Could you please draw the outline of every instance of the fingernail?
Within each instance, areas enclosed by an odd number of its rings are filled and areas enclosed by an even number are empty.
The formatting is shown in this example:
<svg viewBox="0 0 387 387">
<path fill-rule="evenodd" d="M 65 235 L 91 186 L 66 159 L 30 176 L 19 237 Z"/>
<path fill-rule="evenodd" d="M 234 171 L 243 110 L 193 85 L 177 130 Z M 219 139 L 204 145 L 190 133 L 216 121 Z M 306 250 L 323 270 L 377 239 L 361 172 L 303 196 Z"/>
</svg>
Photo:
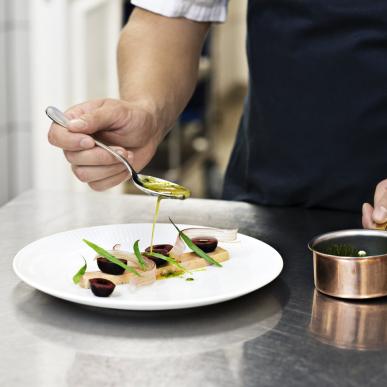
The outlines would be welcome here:
<svg viewBox="0 0 387 387">
<path fill-rule="evenodd" d="M 81 138 L 80 144 L 81 148 L 88 149 L 93 147 L 94 146 L 94 142 L 90 137 L 86 137 L 82 139 Z"/>
<path fill-rule="evenodd" d="M 117 153 L 125 157 L 126 157 L 126 154 L 124 150 L 119 149 L 118 151 L 117 149 Z"/>
<path fill-rule="evenodd" d="M 382 222 L 380 223 L 387 221 L 387 209 L 383 206 L 376 206 L 373 215 L 374 220 L 377 222 Z"/>
<path fill-rule="evenodd" d="M 72 121 L 71 119 L 69 123 L 71 127 L 78 129 L 83 129 L 85 128 L 87 124 L 84 120 L 80 119 L 73 119 Z"/>
</svg>

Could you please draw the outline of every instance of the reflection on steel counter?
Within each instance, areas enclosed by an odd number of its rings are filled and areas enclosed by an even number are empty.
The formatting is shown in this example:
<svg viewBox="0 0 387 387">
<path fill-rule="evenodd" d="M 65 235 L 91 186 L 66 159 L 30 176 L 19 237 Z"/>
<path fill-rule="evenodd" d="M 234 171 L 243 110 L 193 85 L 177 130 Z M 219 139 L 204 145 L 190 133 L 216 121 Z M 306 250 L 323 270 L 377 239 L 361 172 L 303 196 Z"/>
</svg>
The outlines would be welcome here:
<svg viewBox="0 0 387 387">
<path fill-rule="evenodd" d="M 387 299 L 380 299 L 376 301 L 344 301 L 324 295 L 314 290 L 312 311 L 309 329 L 310 333 L 320 342 L 344 349 L 367 350 L 376 350 L 387 348 Z"/>
</svg>

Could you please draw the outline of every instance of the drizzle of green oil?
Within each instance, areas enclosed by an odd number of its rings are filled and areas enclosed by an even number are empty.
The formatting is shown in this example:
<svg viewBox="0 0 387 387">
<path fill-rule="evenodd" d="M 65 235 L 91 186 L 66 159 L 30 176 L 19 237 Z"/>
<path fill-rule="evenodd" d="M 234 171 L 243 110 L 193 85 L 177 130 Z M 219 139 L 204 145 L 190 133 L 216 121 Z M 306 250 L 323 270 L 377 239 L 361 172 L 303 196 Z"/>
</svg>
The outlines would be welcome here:
<svg viewBox="0 0 387 387">
<path fill-rule="evenodd" d="M 186 199 L 190 197 L 190 190 L 184 187 L 174 183 L 163 180 L 150 176 L 143 176 L 141 180 L 145 188 L 149 189 L 161 194 L 165 194 L 177 197 Z M 150 248 L 150 253 L 153 254 L 153 248 L 155 229 L 159 213 L 160 203 L 164 196 L 158 196 L 157 199 L 154 217 L 153 219 L 152 228 Z"/>
<path fill-rule="evenodd" d="M 152 255 L 153 251 L 153 247 L 154 237 L 155 227 L 157 220 L 159 212 L 160 204 L 162 197 L 158 195 L 157 199 L 155 212 L 152 225 L 152 230 L 150 248 L 150 252 Z"/>
</svg>

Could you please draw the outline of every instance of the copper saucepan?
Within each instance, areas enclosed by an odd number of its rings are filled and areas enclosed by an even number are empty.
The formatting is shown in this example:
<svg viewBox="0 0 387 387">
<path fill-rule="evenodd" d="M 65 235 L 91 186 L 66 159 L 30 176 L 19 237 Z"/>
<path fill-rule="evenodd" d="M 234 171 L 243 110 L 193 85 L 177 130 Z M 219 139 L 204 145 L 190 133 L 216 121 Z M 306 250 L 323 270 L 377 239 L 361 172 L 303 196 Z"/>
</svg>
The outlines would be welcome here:
<svg viewBox="0 0 387 387">
<path fill-rule="evenodd" d="M 313 252 L 314 278 L 315 287 L 321 292 L 334 297 L 353 299 L 363 299 L 386 296 L 387 294 L 387 231 L 355 229 L 353 230 L 346 230 L 327 233 L 316 237 L 309 242 L 308 247 Z M 351 246 L 357 251 L 361 252 L 364 256 L 348 256 L 332 255 L 332 246 Z"/>
</svg>

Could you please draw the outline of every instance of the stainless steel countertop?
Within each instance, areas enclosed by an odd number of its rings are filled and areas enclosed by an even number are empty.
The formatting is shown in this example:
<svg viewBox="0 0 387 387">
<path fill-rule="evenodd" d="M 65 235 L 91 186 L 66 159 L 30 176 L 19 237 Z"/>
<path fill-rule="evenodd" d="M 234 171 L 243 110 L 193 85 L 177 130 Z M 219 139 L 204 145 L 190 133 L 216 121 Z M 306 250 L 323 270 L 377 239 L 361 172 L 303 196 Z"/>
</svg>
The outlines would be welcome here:
<svg viewBox="0 0 387 387">
<path fill-rule="evenodd" d="M 243 203 L 192 199 L 184 202 L 165 200 L 161 206 L 160 221 L 165 223 L 171 213 L 177 222 L 224 227 L 239 227 L 241 232 L 269 243 L 282 254 L 285 266 L 279 278 L 264 288 L 244 297 L 217 305 L 180 311 L 136 312 L 98 309 L 65 302 L 39 292 L 19 281 L 12 270 L 12 259 L 19 249 L 38 238 L 69 229 L 102 224 L 150 222 L 156 199 L 141 196 L 29 191 L 0 209 L 1 252 L 0 293 L 0 386 L 152 386 L 202 386 L 385 386 L 387 378 L 387 301 L 383 299 L 360 303 L 340 301 L 315 293 L 313 283 L 312 259 L 306 245 L 314 235 L 331 230 L 360 227 L 360 215 L 351 213 L 289 208 L 264 208 Z"/>
</svg>

